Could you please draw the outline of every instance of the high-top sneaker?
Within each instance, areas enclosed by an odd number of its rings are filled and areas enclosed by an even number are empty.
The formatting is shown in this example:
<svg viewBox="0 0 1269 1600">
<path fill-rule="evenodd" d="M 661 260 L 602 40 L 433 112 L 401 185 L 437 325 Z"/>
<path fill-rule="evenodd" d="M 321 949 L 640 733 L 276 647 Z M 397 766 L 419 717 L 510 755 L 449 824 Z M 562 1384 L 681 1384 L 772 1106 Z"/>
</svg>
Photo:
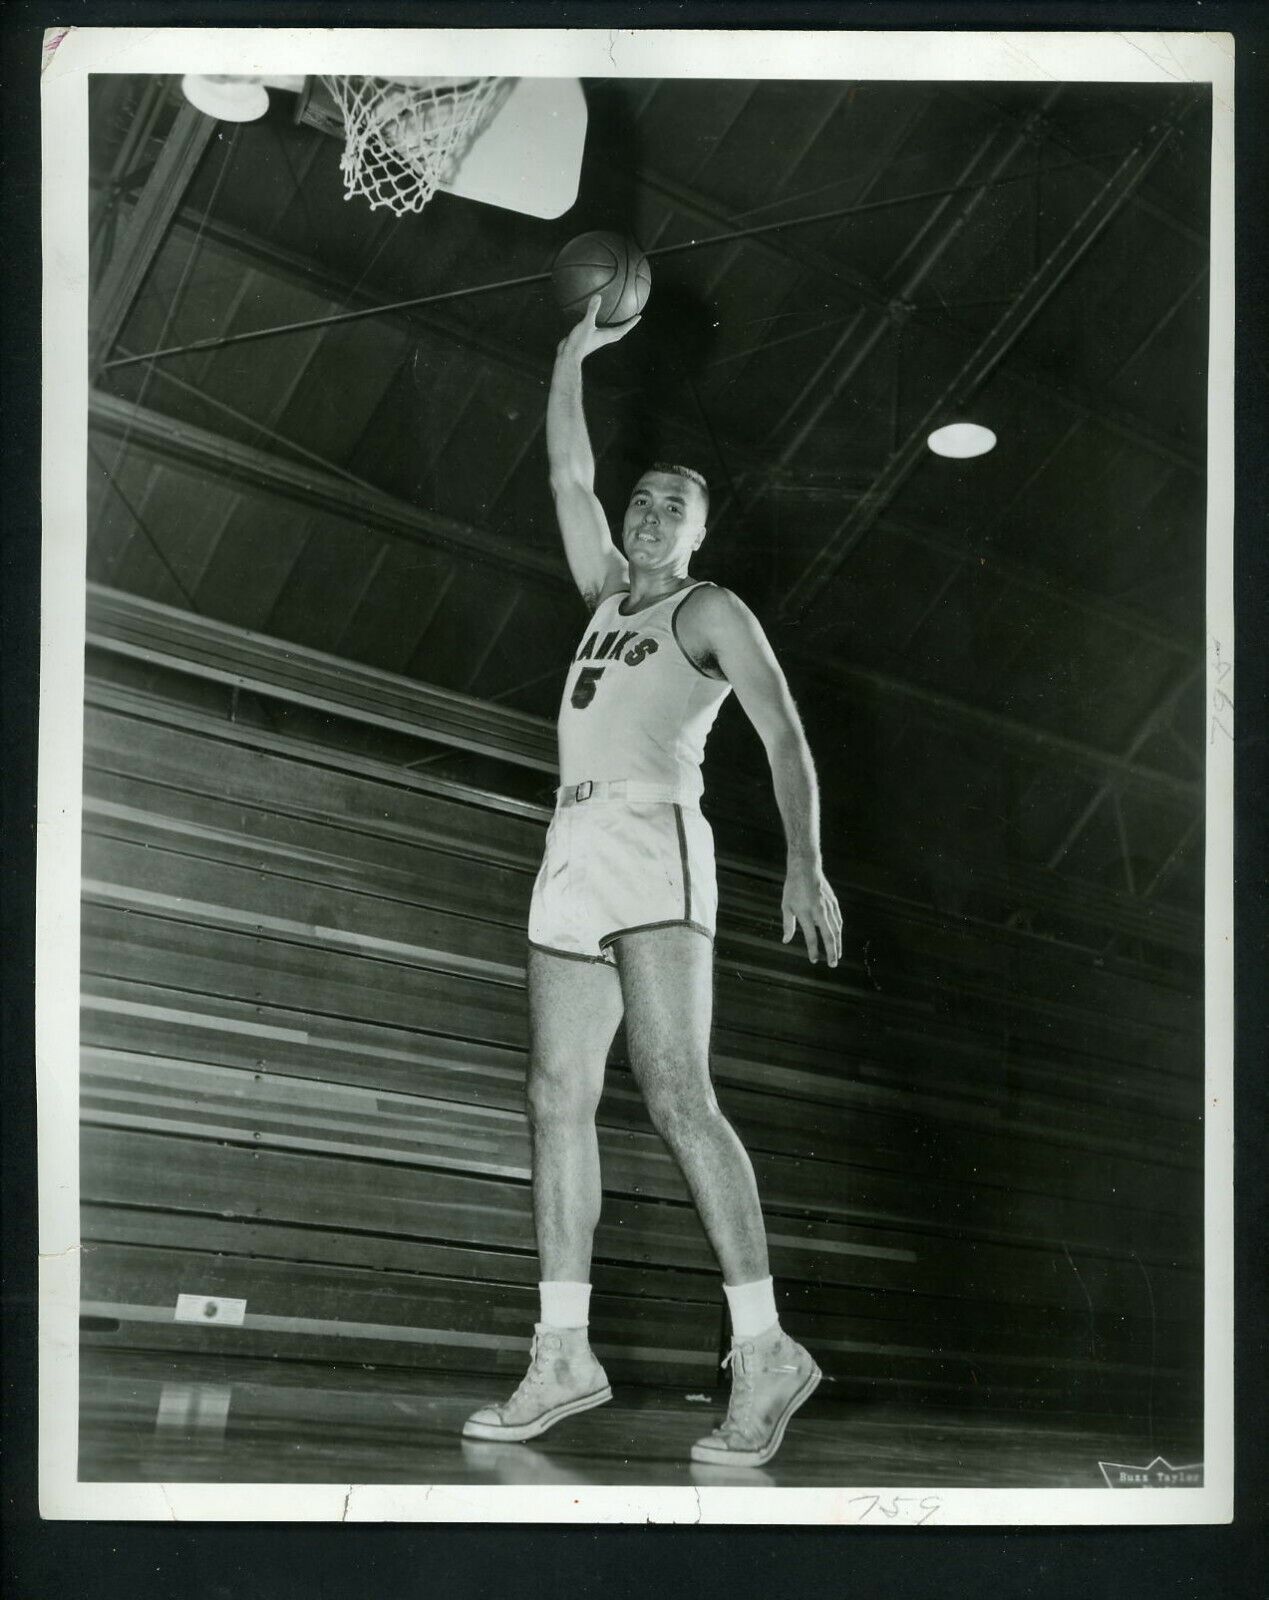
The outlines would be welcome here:
<svg viewBox="0 0 1269 1600">
<path fill-rule="evenodd" d="M 778 1450 L 790 1417 L 812 1395 L 822 1375 L 811 1355 L 776 1325 L 768 1333 L 741 1340 L 733 1339 L 731 1350 L 723 1365 L 732 1369 L 732 1390 L 726 1418 L 715 1431 L 692 1446 L 691 1460 L 720 1466 L 759 1467 L 771 1459 Z"/>
<path fill-rule="evenodd" d="M 466 1421 L 462 1433 L 468 1438 L 519 1443 L 536 1437 L 564 1418 L 604 1403 L 612 1397 L 605 1372 L 589 1348 L 587 1329 L 559 1329 L 537 1324 L 531 1348 L 531 1361 L 528 1373 L 507 1402 L 478 1410 Z"/>
</svg>

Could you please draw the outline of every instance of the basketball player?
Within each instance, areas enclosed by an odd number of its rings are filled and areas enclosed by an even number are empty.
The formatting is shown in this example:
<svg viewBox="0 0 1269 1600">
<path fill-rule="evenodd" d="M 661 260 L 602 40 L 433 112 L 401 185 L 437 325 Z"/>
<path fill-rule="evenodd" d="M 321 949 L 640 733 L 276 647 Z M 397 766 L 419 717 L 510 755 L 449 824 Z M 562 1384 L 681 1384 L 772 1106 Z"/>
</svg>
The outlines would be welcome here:
<svg viewBox="0 0 1269 1600">
<path fill-rule="evenodd" d="M 788 848 L 782 913 L 785 942 L 801 928 L 810 960 L 838 964 L 841 939 L 840 908 L 820 868 L 817 789 L 811 757 L 782 672 L 755 617 L 735 595 L 689 575 L 689 562 L 706 535 L 706 481 L 690 467 L 657 462 L 633 486 L 617 549 L 593 488 L 594 464 L 582 406 L 582 361 L 635 326 L 597 327 L 598 296 L 558 349 L 548 398 L 547 439 L 552 488 L 568 565 L 592 616 L 565 681 L 559 721 L 561 787 L 530 909 L 528 971 L 533 1199 L 540 1264 L 540 1314 L 529 1372 L 508 1402 L 478 1410 L 464 1427 L 467 1437 L 521 1442 L 612 1396 L 587 1336 L 592 1238 L 600 1213 L 601 1187 L 595 1118 L 610 1044 L 624 1012 L 631 1067 L 655 1126 L 681 1169 L 722 1272 L 732 1325 L 732 1393 L 725 1421 L 691 1450 L 694 1461 L 756 1467 L 775 1455 L 790 1416 L 813 1392 L 821 1375 L 810 1354 L 780 1329 L 762 1218 L 751 1161 L 714 1097 L 709 1068 L 716 888 L 711 832 L 699 809 L 702 747 L 720 706 L 733 688 L 766 747 Z"/>
</svg>

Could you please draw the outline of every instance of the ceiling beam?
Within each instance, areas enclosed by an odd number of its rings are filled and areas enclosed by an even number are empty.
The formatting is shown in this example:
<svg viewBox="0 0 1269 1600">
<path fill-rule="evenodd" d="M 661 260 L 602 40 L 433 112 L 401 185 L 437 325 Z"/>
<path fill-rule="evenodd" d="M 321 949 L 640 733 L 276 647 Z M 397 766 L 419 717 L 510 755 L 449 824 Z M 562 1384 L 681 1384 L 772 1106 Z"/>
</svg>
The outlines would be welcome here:
<svg viewBox="0 0 1269 1600">
<path fill-rule="evenodd" d="M 157 77 L 146 79 L 105 180 L 95 180 L 90 176 L 90 189 L 95 205 L 90 231 L 90 250 L 95 290 L 114 250 L 122 198 L 135 192 L 144 182 L 152 168 L 143 166 L 137 158 L 147 147 L 167 96 L 169 86 Z M 107 81 L 93 114 L 101 114 L 108 109 L 115 117 L 128 105 L 129 79 L 121 77 Z"/>
<path fill-rule="evenodd" d="M 932 401 L 862 497 L 826 539 L 817 554 L 787 592 L 781 606 L 783 616 L 805 615 L 849 554 L 865 536 L 926 454 L 928 433 L 975 394 L 1080 261 L 1167 148 L 1175 132 L 1172 122 L 1155 123 L 1138 144 L 1124 157 L 1020 293 L 1008 306 L 940 394 Z"/>
<path fill-rule="evenodd" d="M 1111 406 L 1101 397 L 1066 379 L 1059 381 L 1016 361 L 1007 367 L 1008 378 L 1034 393 L 1074 411 L 1082 419 L 1096 418 L 1107 429 L 1192 474 L 1203 471 L 1203 461 L 1184 446 L 1123 407 Z M 799 268 L 832 279 L 849 301 L 862 304 L 888 316 L 903 304 L 903 292 L 896 296 L 858 270 L 804 245 L 792 244 L 769 235 L 740 241 Z M 324 284 L 353 306 L 370 307 L 375 302 L 371 293 L 350 294 L 346 284 L 339 284 L 303 260 L 200 214 L 188 212 L 182 222 L 201 228 L 210 236 L 290 266 L 314 284 Z M 679 211 L 724 230 L 733 227 L 736 220 L 708 198 L 661 175 L 641 169 L 637 181 Z M 422 316 L 408 313 L 384 313 L 407 324 L 443 332 L 480 354 L 499 358 L 492 345 L 441 312 Z M 948 327 L 966 342 L 976 334 L 942 308 Z M 676 419 L 698 448 L 709 447 L 687 417 Z M 537 364 L 512 355 L 510 361 L 537 371 Z M 975 205 L 986 195 L 986 189 L 970 189 Z M 935 217 L 957 196 L 949 194 L 940 204 Z M 597 397 L 602 398 L 602 386 L 590 385 Z"/>
<path fill-rule="evenodd" d="M 1191 471 L 1201 472 L 1205 465 L 1179 444 L 1122 408 L 1110 408 L 1102 398 L 1065 379 L 1058 383 L 1043 373 L 1015 362 L 1008 369 L 1009 377 L 1038 394 L 1075 410 L 1083 418 L 1095 416 L 1113 431 Z M 834 283 L 850 302 L 872 308 L 887 318 L 912 291 L 906 286 L 898 295 L 857 268 L 808 246 L 771 233 L 751 236 L 739 242 Z M 737 219 L 718 203 L 692 187 L 642 165 L 632 175 L 638 185 L 679 212 L 725 232 L 735 228 Z M 987 146 L 1011 129 L 1017 130 L 1019 147 L 1036 147 L 1047 124 L 1045 114 L 1057 98 L 1058 90 L 1049 90 L 1037 112 L 1023 117 L 993 109 L 995 124 L 986 141 Z M 1003 163 L 994 168 L 990 176 L 968 188 L 970 211 L 976 210 L 994 184 L 1014 180 L 1003 175 Z M 939 307 L 951 329 L 968 343 L 977 332 L 955 318 L 946 307 Z M 918 242 L 958 195 L 950 194 L 941 199 L 914 242 Z M 628 175 L 621 167 L 624 152 L 607 147 L 607 165 L 615 178 Z M 969 186 L 968 172 L 976 165 L 972 162 L 957 182 Z M 722 497 L 719 508 L 724 510 L 727 497 Z M 914 203 L 926 197 L 914 196 Z"/>
<path fill-rule="evenodd" d="M 1039 396 L 1073 411 L 1082 419 L 1094 418 L 1114 433 L 1192 473 L 1200 473 L 1206 468 L 1202 458 L 1127 408 L 1109 405 L 1104 397 L 1067 378 L 1058 380 L 1016 359 L 1005 368 L 1007 378 Z M 738 242 L 833 282 L 848 301 L 885 315 L 903 314 L 911 290 L 890 291 L 855 268 L 849 267 L 807 246 L 766 234 Z M 645 168 L 636 175 L 642 186 L 688 216 L 724 230 L 736 227 L 736 219 L 704 196 Z M 939 307 L 947 328 L 967 344 L 978 337 L 976 331 L 955 317 L 947 307 Z M 988 187 L 972 188 L 963 174 L 961 180 L 976 203 L 987 195 L 991 183 L 1014 181 L 1004 175 L 985 180 Z M 936 217 L 957 197 L 949 194 L 940 204 Z"/>
<path fill-rule="evenodd" d="M 450 517 L 433 512 L 315 466 L 290 461 L 94 389 L 89 398 L 89 429 L 126 442 L 127 446 L 181 468 L 258 493 L 275 494 L 297 504 L 313 506 L 347 520 L 366 523 L 384 534 L 393 534 L 468 556 L 506 572 L 518 573 L 541 585 L 564 589 L 572 588 L 563 560 L 499 538 Z"/>
<path fill-rule="evenodd" d="M 143 447 L 219 473 L 236 473 L 246 487 L 264 487 L 299 499 L 314 497 L 340 515 L 365 515 L 369 502 L 361 498 L 356 510 L 343 502 L 349 486 L 319 469 L 298 468 L 196 429 L 185 429 L 154 412 L 139 420 L 125 404 L 100 395 L 94 398 L 94 422 L 110 431 L 128 430 Z M 536 580 L 568 588 L 562 566 L 532 552 L 518 551 L 480 531 L 366 488 L 358 494 L 369 495 L 382 526 L 464 551 L 504 568 L 518 568 Z M 208 238 L 261 264 L 270 271 L 347 298 L 349 287 L 321 274 L 304 261 L 226 225 L 187 212 L 175 225 L 192 233 L 202 225 Z M 1075 591 L 1056 593 L 1044 574 L 993 562 L 1005 579 L 1116 624 L 1155 643 L 1173 644 L 1133 613 Z M 546 368 L 540 363 L 470 335 L 443 317 L 402 315 L 400 322 L 413 323 L 469 349 L 504 369 L 514 371 L 537 388 L 545 388 Z M 899 694 L 898 680 L 887 680 L 887 692 Z M 881 686 L 878 674 L 872 687 Z"/>
<path fill-rule="evenodd" d="M 176 217 L 174 228 L 192 237 L 194 233 L 257 261 L 276 274 L 304 284 L 354 308 L 374 305 L 374 291 L 351 286 L 292 252 L 188 208 Z M 1131 413 L 1064 384 L 1058 385 L 1014 364 L 1007 369 L 1010 380 L 1058 402 L 1084 420 L 1095 419 L 1101 427 L 1191 473 L 1204 471 L 1203 460 Z M 386 313 L 384 318 L 406 328 L 437 335 L 544 389 L 549 378 L 549 368 L 540 361 L 482 337 L 442 311 L 409 310 Z M 703 459 L 714 452 L 715 442 L 685 413 L 673 422 Z M 626 396 L 588 376 L 587 397 L 601 406 L 617 406 Z M 894 303 L 873 286 L 869 303 L 893 312 Z M 752 445 L 739 451 L 722 441 L 728 460 L 741 457 L 753 461 Z M 716 498 L 715 525 L 726 511 L 730 497 L 724 494 Z M 779 459 L 771 464 L 779 471 Z"/>
<path fill-rule="evenodd" d="M 174 231 L 191 238 L 201 232 L 203 239 L 248 260 L 273 278 L 297 284 L 327 296 L 351 309 L 372 307 L 376 301 L 374 289 L 351 285 L 295 253 L 187 207 L 174 221 Z M 476 355 L 501 371 L 512 373 L 541 394 L 543 418 L 551 369 L 549 361 L 523 354 L 511 346 L 485 338 L 457 319 L 438 310 L 405 309 L 384 313 L 384 320 L 413 335 L 430 335 Z M 586 385 L 588 407 L 616 409 L 631 397 L 628 392 L 607 385 L 588 374 Z M 714 448 L 707 434 L 684 413 L 673 419 L 674 426 L 703 458 Z"/>
<path fill-rule="evenodd" d="M 306 465 L 291 462 L 95 391 L 90 396 L 90 428 L 127 441 L 129 447 L 188 470 L 259 493 L 279 495 L 294 503 L 315 506 L 348 521 L 369 524 L 381 532 L 422 540 L 517 574 L 534 585 L 572 591 L 563 561 L 503 541 L 474 528 Z M 864 687 L 903 700 L 933 721 L 954 720 L 1022 746 L 1060 766 L 1075 762 L 1103 776 L 1112 775 L 1192 799 L 1201 793 L 1201 785 L 1138 764 L 893 677 L 861 667 L 827 666 L 802 657 L 817 676 L 838 689 Z M 796 637 L 777 629 L 772 634 L 778 649 L 796 651 Z"/>
<path fill-rule="evenodd" d="M 94 427 L 182 467 L 235 481 L 248 491 L 277 493 L 294 502 L 314 505 L 347 519 L 369 521 L 382 531 L 423 539 L 427 543 L 472 555 L 503 570 L 515 570 L 536 586 L 570 590 L 561 564 L 531 551 L 519 551 L 478 530 L 314 468 L 301 466 L 99 393 L 91 398 L 90 421 Z M 883 693 L 936 721 L 949 716 L 958 722 L 1065 764 L 1072 761 L 1104 777 L 1108 772 L 1149 785 L 1169 787 L 1192 798 L 1199 786 L 1130 762 L 1136 745 L 1123 758 L 1056 736 L 880 672 L 842 664 L 830 670 L 806 652 L 805 638 L 776 628 L 772 636 L 783 653 L 799 660 L 838 690 L 849 685 Z"/>
<path fill-rule="evenodd" d="M 203 213 L 192 206 L 184 206 L 174 218 L 173 232 L 192 240 L 197 236 L 262 268 L 268 275 L 328 297 L 351 310 L 372 309 L 380 298 L 373 289 L 361 283 L 353 284 L 309 259 L 225 221 Z M 383 311 L 383 320 L 409 332 L 435 333 L 508 369 L 517 370 L 525 378 L 544 387 L 546 379 L 542 363 L 520 355 L 511 347 L 487 339 L 441 311 L 406 307 Z"/>
<path fill-rule="evenodd" d="M 1024 128 L 1000 150 L 1000 122 L 979 141 L 960 170 L 955 192 L 943 196 L 904 250 L 902 262 L 920 250 L 917 260 L 891 294 L 872 299 L 858 308 L 766 435 L 768 447 L 776 452 L 776 467 L 788 467 L 850 381 L 896 326 L 902 326 L 911 313 L 912 297 L 984 203 L 990 182 L 999 181 L 1031 141 L 1031 125 L 1040 121 L 1039 109 Z M 1055 104 L 1059 88 L 1051 88 L 1042 103 L 1042 111 Z M 732 502 L 726 497 L 718 518 L 726 516 Z M 979 181 L 978 174 L 987 167 L 987 181 Z"/>
<path fill-rule="evenodd" d="M 895 326 L 905 320 L 912 297 L 984 202 L 988 188 L 972 187 L 962 198 L 950 194 L 939 201 L 905 254 L 911 254 L 918 244 L 923 246 L 919 258 L 890 295 L 867 301 L 846 324 L 767 435 L 766 445 L 776 451 L 775 466 L 782 468 L 790 464 L 847 385 Z M 1028 145 L 1028 135 L 1020 132 L 1000 150 L 1001 137 L 998 125 L 979 141 L 960 170 L 957 184 L 968 184 L 987 167 L 989 181 L 999 179 Z M 1054 102 L 1060 90 L 1053 88 L 1042 102 L 1046 108 Z"/>
<path fill-rule="evenodd" d="M 888 297 L 868 275 L 847 263 L 837 261 L 804 244 L 789 243 L 775 232 L 755 235 L 736 241 L 772 259 L 830 280 L 849 301 L 881 307 L 888 302 Z M 638 184 L 654 198 L 664 201 L 672 210 L 724 232 L 735 229 L 739 222 L 728 211 L 701 193 L 641 165 L 634 175 Z M 609 169 L 617 177 L 617 167 Z"/>
<path fill-rule="evenodd" d="M 193 236 L 201 228 L 205 239 L 252 261 L 272 275 L 345 301 L 373 303 L 373 290 L 354 289 L 295 254 L 224 223 L 187 210 L 176 217 L 173 230 Z M 989 554 L 986 558 L 997 575 L 1029 592 L 1047 594 L 1066 607 L 1119 628 L 1171 653 L 1186 653 L 1190 647 L 1153 626 L 1146 615 L 1060 583 L 1041 570 Z M 501 371 L 513 373 L 542 394 L 543 416 L 550 367 L 505 345 L 483 339 L 443 313 L 407 311 L 390 315 L 400 326 L 430 334 L 476 354 Z M 939 531 L 905 521 L 896 525 L 900 532 L 958 561 L 968 554 Z M 587 402 L 615 408 L 624 396 L 587 376 Z M 790 474 L 801 483 L 796 467 L 768 467 L 759 462 L 746 469 L 743 478 L 763 483 L 768 472 Z M 702 431 L 685 427 L 684 432 L 698 452 L 712 452 L 716 443 Z M 716 441 L 728 459 L 752 459 L 752 453 L 726 438 Z M 868 489 L 867 477 L 850 487 L 852 496 Z M 833 480 L 840 495 L 840 479 Z"/>
<path fill-rule="evenodd" d="M 90 304 L 89 327 L 90 376 L 93 382 L 110 354 L 218 123 L 188 104 L 182 104 L 156 162 L 130 211 L 127 229 L 117 244 Z"/>
<path fill-rule="evenodd" d="M 1198 679 L 1205 669 L 1201 659 L 1167 691 L 1139 724 L 1123 753 L 1124 759 L 1132 760 L 1157 732 L 1168 724 L 1179 700 Z M 1074 846 L 1106 799 L 1118 801 L 1118 788 L 1113 778 L 1103 781 L 1080 815 L 1071 825 L 1046 862 L 1048 870 L 1055 870 Z M 1194 786 L 1198 800 L 1202 797 L 1201 780 L 1195 779 Z M 1119 816 L 1119 829 L 1123 830 L 1122 814 Z"/>
<path fill-rule="evenodd" d="M 1167 631 L 1156 623 L 1145 612 L 1075 587 L 1042 568 L 1025 564 L 1001 555 L 987 542 L 972 544 L 944 532 L 937 525 L 885 513 L 882 525 L 884 531 L 889 531 L 956 564 L 954 571 L 974 568 L 1017 589 L 1035 595 L 1096 622 L 1126 632 L 1164 653 L 1188 659 L 1203 652 L 1203 637 L 1200 632 L 1190 636 L 1178 630 Z"/>
<path fill-rule="evenodd" d="M 1183 858 L 1194 838 L 1200 832 L 1205 820 L 1205 814 L 1200 810 L 1189 822 L 1163 861 L 1154 871 L 1151 877 L 1141 890 L 1138 898 L 1143 901 L 1151 899 L 1158 889 L 1162 887 Z"/>
<path fill-rule="evenodd" d="M 997 528 L 1005 524 L 1016 506 L 1021 503 L 1066 447 L 1078 434 L 1087 418 L 1078 417 L 1065 428 L 1052 436 L 1048 448 L 1002 506 L 998 507 L 982 530 L 982 537 L 990 542 Z M 1107 386 L 1117 382 L 1125 375 L 1158 335 L 1168 326 L 1206 279 L 1208 270 L 1206 262 L 1200 273 L 1187 284 L 1129 354 L 1120 361 L 1104 381 Z"/>
<path fill-rule="evenodd" d="M 1205 234 L 1171 211 L 1141 193 L 1134 193 L 1129 202 L 1130 206 L 1162 222 L 1172 230 L 1196 245 L 1206 254 L 1209 248 L 1209 240 Z M 944 85 L 946 92 L 966 105 L 978 111 L 987 111 L 1020 126 L 1026 113 L 1008 110 L 988 100 L 983 92 L 970 86 L 950 82 Z M 1050 124 L 1045 128 L 1045 136 L 1070 156 L 1083 155 Z"/>
<path fill-rule="evenodd" d="M 1003 715 L 988 708 L 976 706 L 918 684 L 858 665 L 805 658 L 808 673 L 838 690 L 874 692 L 902 701 L 933 723 L 945 724 L 949 721 L 974 730 L 1064 769 L 1073 765 L 1100 776 L 1105 782 L 1125 781 L 1192 803 L 1203 799 L 1202 781 L 1182 778 L 1158 768 L 1146 766 L 1120 753 L 1106 751 Z M 795 651 L 795 635 L 777 627 L 770 635 L 778 650 L 785 654 Z"/>
</svg>

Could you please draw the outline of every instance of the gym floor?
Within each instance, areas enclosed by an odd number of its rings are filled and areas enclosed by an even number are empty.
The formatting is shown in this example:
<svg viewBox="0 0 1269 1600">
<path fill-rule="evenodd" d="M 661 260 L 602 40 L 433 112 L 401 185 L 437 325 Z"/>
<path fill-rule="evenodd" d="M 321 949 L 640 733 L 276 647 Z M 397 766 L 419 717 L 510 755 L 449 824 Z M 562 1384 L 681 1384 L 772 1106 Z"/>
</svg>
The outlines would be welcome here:
<svg viewBox="0 0 1269 1600">
<path fill-rule="evenodd" d="M 725 1387 L 697 1397 L 678 1389 L 617 1388 L 612 1404 L 560 1425 L 531 1446 L 463 1441 L 460 1425 L 470 1412 L 502 1395 L 506 1380 L 492 1376 L 93 1349 L 82 1351 L 80 1480 L 100 1482 L 448 1484 L 555 1484 L 687 1486 L 820 1487 L 879 1484 L 897 1487 L 1073 1488 L 1102 1486 L 1098 1460 L 1149 1461 L 1156 1453 L 1175 1463 L 1202 1459 L 1201 1425 L 1161 1423 L 1151 1438 L 1145 1420 L 936 1408 L 897 1400 L 843 1399 L 821 1390 L 792 1423 L 780 1454 L 762 1470 L 723 1470 L 690 1464 L 689 1447 L 723 1413 Z"/>
</svg>

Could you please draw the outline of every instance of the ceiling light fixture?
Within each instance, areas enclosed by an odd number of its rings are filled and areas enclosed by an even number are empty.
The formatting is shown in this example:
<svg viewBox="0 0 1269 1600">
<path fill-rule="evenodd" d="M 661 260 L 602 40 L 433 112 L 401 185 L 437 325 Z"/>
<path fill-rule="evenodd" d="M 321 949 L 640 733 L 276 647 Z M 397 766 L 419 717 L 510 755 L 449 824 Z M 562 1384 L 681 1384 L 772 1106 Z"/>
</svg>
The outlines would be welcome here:
<svg viewBox="0 0 1269 1600">
<path fill-rule="evenodd" d="M 181 81 L 181 87 L 186 99 L 200 111 L 219 120 L 234 122 L 256 121 L 267 113 L 270 101 L 266 86 L 300 92 L 304 89 L 305 79 L 301 76 L 274 76 L 258 77 L 235 75 L 200 75 L 186 74 Z"/>
<path fill-rule="evenodd" d="M 958 422 L 945 425 L 933 431 L 928 437 L 927 442 L 931 451 L 940 456 L 957 459 L 971 458 L 987 453 L 996 445 L 997 439 L 993 431 L 979 424 L 963 422 Z"/>
</svg>

